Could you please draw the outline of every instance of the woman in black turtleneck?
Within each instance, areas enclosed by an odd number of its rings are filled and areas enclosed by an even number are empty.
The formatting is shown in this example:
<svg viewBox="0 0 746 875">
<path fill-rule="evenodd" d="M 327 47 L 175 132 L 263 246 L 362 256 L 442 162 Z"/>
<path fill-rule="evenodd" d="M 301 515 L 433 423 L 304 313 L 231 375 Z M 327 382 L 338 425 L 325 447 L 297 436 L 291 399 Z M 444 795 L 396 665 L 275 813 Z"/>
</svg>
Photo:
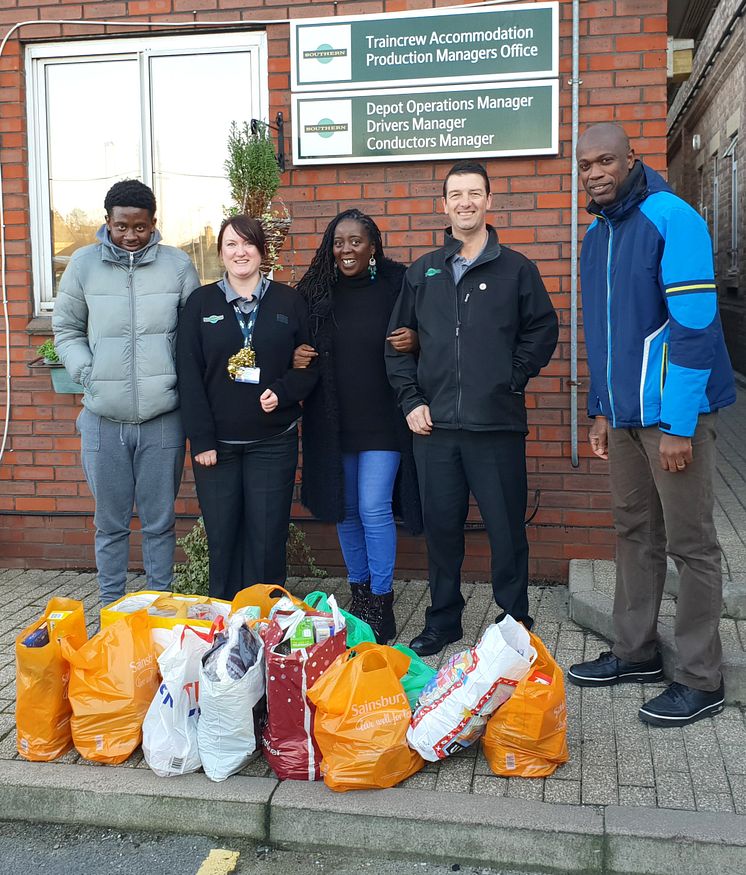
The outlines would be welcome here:
<svg viewBox="0 0 746 875">
<path fill-rule="evenodd" d="M 296 349 L 295 365 L 302 366 L 318 355 L 321 381 L 305 403 L 302 427 L 303 455 L 302 503 L 321 521 L 335 522 L 353 596 L 351 611 L 369 621 L 380 644 L 396 636 L 392 588 L 396 549 L 395 509 L 414 533 L 421 531 L 421 515 L 410 433 L 387 379 L 384 361 L 384 347 L 387 340 L 399 351 L 409 352 L 417 348 L 416 333 L 403 327 L 386 337 L 389 318 L 400 289 L 405 267 L 384 257 L 380 232 L 371 218 L 355 209 L 340 213 L 327 227 L 322 242 L 298 287 L 309 305 L 312 345 Z"/>
</svg>

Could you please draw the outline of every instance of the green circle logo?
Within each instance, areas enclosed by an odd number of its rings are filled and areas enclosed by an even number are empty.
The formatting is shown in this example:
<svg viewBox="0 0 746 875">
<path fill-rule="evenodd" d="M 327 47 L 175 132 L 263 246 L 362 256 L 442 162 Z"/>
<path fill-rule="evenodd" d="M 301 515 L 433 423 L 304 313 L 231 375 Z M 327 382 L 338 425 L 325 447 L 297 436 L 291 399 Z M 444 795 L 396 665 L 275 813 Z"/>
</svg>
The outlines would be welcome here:
<svg viewBox="0 0 746 875">
<path fill-rule="evenodd" d="M 320 137 L 327 139 L 333 137 L 334 131 L 332 130 L 327 130 L 323 131 L 318 131 Z M 318 123 L 319 126 L 331 126 L 335 124 L 331 119 L 327 118 L 322 118 Z"/>
<path fill-rule="evenodd" d="M 318 52 L 332 52 L 334 48 L 330 45 L 325 43 L 318 46 L 317 49 Z M 333 59 L 333 57 L 329 55 L 325 56 L 317 57 L 318 63 L 326 64 L 330 63 Z"/>
</svg>

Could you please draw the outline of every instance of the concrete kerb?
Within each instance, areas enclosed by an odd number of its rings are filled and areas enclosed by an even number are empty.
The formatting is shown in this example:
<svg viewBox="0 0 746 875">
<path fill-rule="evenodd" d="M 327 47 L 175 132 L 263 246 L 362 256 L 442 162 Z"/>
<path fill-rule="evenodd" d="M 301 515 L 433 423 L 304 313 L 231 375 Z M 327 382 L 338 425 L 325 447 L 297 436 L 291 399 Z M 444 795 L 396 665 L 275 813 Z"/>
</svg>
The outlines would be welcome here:
<svg viewBox="0 0 746 875">
<path fill-rule="evenodd" d="M 218 785 L 197 774 L 165 780 L 144 769 L 115 769 L 70 764 L 5 762 L 0 777 L 0 819 L 97 826 L 118 829 L 241 837 L 285 847 L 357 850 L 399 858 L 425 859 L 506 867 L 542 872 L 614 875 L 703 875 L 716 870 L 720 875 L 742 875 L 746 858 L 746 816 L 640 808 L 559 805 L 520 799 L 398 789 L 338 794 L 319 783 L 279 782 L 274 779 L 236 776 Z"/>
</svg>

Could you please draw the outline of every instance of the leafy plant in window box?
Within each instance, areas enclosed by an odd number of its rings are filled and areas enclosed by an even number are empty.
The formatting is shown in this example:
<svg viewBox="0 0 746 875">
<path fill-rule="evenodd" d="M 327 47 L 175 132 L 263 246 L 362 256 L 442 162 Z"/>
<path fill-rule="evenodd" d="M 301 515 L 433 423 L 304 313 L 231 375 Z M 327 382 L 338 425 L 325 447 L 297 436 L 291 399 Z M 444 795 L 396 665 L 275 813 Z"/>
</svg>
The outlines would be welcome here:
<svg viewBox="0 0 746 875">
<path fill-rule="evenodd" d="M 241 125 L 234 121 L 231 126 L 227 143 L 228 157 L 224 164 L 234 204 L 227 210 L 228 216 L 242 213 L 260 220 L 267 240 L 268 254 L 262 265 L 262 271 L 269 272 L 279 266 L 279 254 L 290 228 L 291 218 L 285 204 L 274 200 L 280 185 L 281 174 L 268 126 L 258 121 L 253 128 L 246 121 Z"/>
<path fill-rule="evenodd" d="M 37 357 L 29 363 L 29 367 L 45 367 L 49 368 L 54 391 L 60 394 L 83 394 L 83 387 L 71 378 L 58 356 L 53 339 L 49 338 L 36 349 Z"/>
</svg>

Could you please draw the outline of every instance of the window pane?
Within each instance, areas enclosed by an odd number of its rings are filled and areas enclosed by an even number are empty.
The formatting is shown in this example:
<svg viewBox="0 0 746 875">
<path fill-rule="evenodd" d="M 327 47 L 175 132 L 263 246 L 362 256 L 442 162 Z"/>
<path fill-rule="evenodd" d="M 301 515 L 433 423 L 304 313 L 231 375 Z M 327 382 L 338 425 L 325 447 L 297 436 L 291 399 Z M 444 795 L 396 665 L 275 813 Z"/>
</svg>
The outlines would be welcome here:
<svg viewBox="0 0 746 875">
<path fill-rule="evenodd" d="M 141 156 L 138 64 L 134 59 L 88 62 L 48 64 L 46 68 L 47 119 L 48 125 L 49 194 L 51 217 L 53 287 L 56 294 L 60 276 L 76 248 L 95 242 L 94 233 L 103 222 L 105 194 L 113 183 L 124 178 L 141 178 Z"/>
<path fill-rule="evenodd" d="M 191 256 L 203 281 L 208 283 L 222 275 L 215 244 L 219 226 L 230 198 L 224 167 L 227 154 L 226 143 L 232 119 L 241 122 L 252 118 L 251 56 L 248 51 L 182 56 L 155 56 L 151 60 L 153 179 L 158 205 L 159 226 L 165 242 L 183 249 Z"/>
</svg>

